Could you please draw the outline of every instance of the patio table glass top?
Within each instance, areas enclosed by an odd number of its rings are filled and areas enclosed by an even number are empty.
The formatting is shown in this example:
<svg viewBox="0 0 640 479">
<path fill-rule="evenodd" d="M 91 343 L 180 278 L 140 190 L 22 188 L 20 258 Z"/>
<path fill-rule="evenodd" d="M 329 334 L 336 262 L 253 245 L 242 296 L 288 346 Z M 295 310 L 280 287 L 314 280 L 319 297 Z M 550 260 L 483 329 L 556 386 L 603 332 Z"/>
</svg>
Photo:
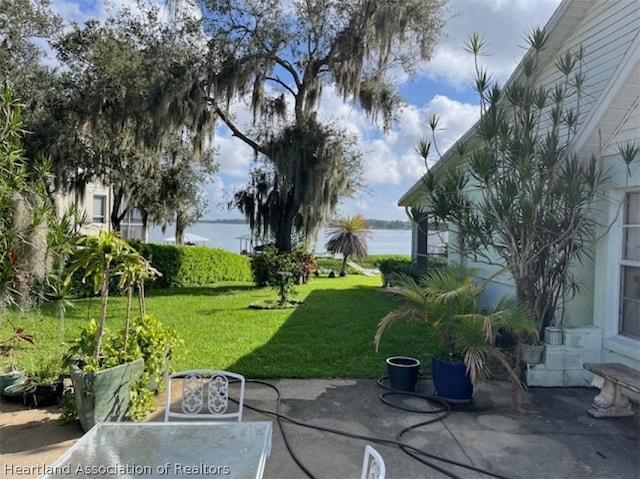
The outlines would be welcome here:
<svg viewBox="0 0 640 479">
<path fill-rule="evenodd" d="M 141 423 L 107 422 L 97 424 L 52 465 L 47 468 L 42 478 L 96 477 L 105 478 L 180 478 L 222 477 L 242 479 L 262 477 L 266 459 L 270 451 L 272 431 L 272 423 L 268 421 L 250 422 L 231 422 L 191 421 L 187 422 L 151 422 Z"/>
</svg>

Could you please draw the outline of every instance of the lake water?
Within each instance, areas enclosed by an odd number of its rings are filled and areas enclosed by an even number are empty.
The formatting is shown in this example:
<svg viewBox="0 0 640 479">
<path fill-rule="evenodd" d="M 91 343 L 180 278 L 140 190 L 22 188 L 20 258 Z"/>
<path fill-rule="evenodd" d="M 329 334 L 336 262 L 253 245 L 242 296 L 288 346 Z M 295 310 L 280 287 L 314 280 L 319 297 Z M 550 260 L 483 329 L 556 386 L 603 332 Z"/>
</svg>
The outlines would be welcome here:
<svg viewBox="0 0 640 479">
<path fill-rule="evenodd" d="M 220 248 L 234 252 L 241 252 L 241 241 L 239 237 L 251 234 L 248 225 L 238 224 L 208 223 L 197 223 L 187 229 L 187 232 L 210 239 L 204 244 L 209 247 Z M 411 230 L 390 230 L 372 229 L 372 237 L 367 241 L 369 254 L 396 254 L 411 255 Z M 174 237 L 175 229 L 171 224 L 163 234 L 161 229 L 156 227 L 151 228 L 149 232 L 149 242 L 164 243 L 166 239 Z M 319 233 L 316 252 L 324 252 L 327 240 L 326 229 L 322 228 Z"/>
</svg>

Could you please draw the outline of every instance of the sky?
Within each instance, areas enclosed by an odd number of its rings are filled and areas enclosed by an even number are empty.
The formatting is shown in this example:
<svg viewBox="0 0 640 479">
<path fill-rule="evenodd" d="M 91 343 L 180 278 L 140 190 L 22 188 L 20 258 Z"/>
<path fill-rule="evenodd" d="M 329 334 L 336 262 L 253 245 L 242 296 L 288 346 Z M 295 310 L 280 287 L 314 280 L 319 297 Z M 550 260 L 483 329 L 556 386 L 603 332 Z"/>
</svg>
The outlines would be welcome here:
<svg viewBox="0 0 640 479">
<path fill-rule="evenodd" d="M 318 115 L 325 120 L 335 120 L 346 129 L 356 134 L 364 162 L 363 177 L 364 189 L 356 197 L 342 201 L 337 216 L 361 214 L 367 218 L 393 220 L 407 218 L 403 208 L 397 206 L 398 200 L 425 171 L 424 163 L 415 150 L 419 140 L 430 135 L 428 128 L 428 119 L 432 113 L 440 117 L 440 128 L 436 137 L 438 148 L 443 154 L 477 119 L 480 113 L 477 96 L 470 86 L 473 79 L 473 57 L 463 51 L 465 40 L 474 32 L 483 37 L 487 44 L 487 55 L 482 58 L 482 63 L 495 80 L 504 83 L 524 53 L 524 37 L 531 29 L 544 26 L 561 0 L 449 0 L 447 18 L 443 34 L 438 40 L 431 59 L 418 74 L 399 85 L 399 90 L 406 103 L 391 130 L 385 136 L 379 126 L 373 124 L 360 112 L 343 102 L 330 87 L 324 89 Z M 253 159 L 253 153 L 244 143 L 232 137 L 226 127 L 220 125 L 215 135 L 214 144 L 218 149 L 219 170 L 213 183 L 203 186 L 209 200 L 210 209 L 205 219 L 238 218 L 242 215 L 236 210 L 229 211 L 226 206 L 234 191 L 245 186 Z M 102 0 L 52 0 L 52 8 L 66 19 L 80 24 L 91 18 L 105 19 L 107 8 Z M 116 0 L 116 4 L 134 4 L 135 0 Z M 249 119 L 250 113 L 239 111 L 237 117 Z"/>
</svg>

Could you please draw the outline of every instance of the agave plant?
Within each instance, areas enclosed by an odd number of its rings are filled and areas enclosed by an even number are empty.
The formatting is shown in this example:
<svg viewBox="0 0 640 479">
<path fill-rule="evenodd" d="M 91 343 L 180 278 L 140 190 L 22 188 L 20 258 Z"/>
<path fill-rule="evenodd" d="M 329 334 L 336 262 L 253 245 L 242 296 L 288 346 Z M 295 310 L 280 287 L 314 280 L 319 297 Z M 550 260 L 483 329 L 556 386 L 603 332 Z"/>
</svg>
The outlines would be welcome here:
<svg viewBox="0 0 640 479">
<path fill-rule="evenodd" d="M 397 320 L 413 320 L 421 322 L 437 333 L 440 345 L 433 354 L 440 359 L 447 361 L 464 361 L 470 378 L 474 384 L 488 373 L 490 358 L 502 366 L 507 373 L 513 385 L 513 404 L 519 403 L 519 392 L 522 384 L 504 352 L 494 344 L 499 331 L 509 331 L 515 334 L 536 332 L 536 326 L 531 313 L 506 298 L 500 301 L 492 312 L 486 311 L 480 303 L 480 297 L 486 285 L 475 282 L 473 272 L 460 267 L 451 267 L 427 273 L 418 281 L 406 275 L 398 275 L 395 285 L 383 290 L 401 304 L 399 308 L 389 313 L 379 322 L 374 341 L 377 349 L 387 328 Z"/>
</svg>

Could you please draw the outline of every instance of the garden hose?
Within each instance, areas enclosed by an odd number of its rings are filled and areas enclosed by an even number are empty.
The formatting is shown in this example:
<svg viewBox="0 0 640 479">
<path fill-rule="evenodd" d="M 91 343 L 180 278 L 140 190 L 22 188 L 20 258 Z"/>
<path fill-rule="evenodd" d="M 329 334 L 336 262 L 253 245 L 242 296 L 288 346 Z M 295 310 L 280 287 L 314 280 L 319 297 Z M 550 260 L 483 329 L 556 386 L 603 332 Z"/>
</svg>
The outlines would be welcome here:
<svg viewBox="0 0 640 479">
<path fill-rule="evenodd" d="M 404 429 L 397 434 L 395 440 L 386 439 L 356 434 L 303 422 L 280 413 L 281 397 L 279 389 L 274 385 L 265 381 L 251 379 L 247 379 L 246 382 L 265 386 L 271 388 L 276 394 L 276 408 L 274 412 L 249 405 L 245 402 L 244 407 L 259 413 L 275 417 L 283 437 L 286 448 L 293 460 L 308 478 L 315 479 L 313 473 L 306 468 L 302 462 L 296 455 L 289 442 L 283 425 L 285 421 L 299 426 L 361 440 L 379 444 L 398 447 L 411 457 L 423 464 L 453 479 L 461 479 L 458 475 L 446 470 L 441 466 L 425 459 L 421 455 L 435 461 L 439 461 L 500 479 L 509 479 L 504 476 L 473 466 L 455 461 L 417 448 L 401 441 L 403 435 L 415 429 L 444 419 L 451 411 L 449 404 L 442 400 L 437 398 L 413 392 L 395 390 L 384 384 L 386 377 L 378 379 L 378 385 L 388 390 L 380 395 L 380 399 L 386 404 L 395 408 L 412 412 L 435 414 L 439 415 L 426 421 L 414 424 Z M 393 403 L 387 398 L 400 395 L 421 398 L 441 406 L 441 408 L 425 410 L 406 408 Z"/>
</svg>

